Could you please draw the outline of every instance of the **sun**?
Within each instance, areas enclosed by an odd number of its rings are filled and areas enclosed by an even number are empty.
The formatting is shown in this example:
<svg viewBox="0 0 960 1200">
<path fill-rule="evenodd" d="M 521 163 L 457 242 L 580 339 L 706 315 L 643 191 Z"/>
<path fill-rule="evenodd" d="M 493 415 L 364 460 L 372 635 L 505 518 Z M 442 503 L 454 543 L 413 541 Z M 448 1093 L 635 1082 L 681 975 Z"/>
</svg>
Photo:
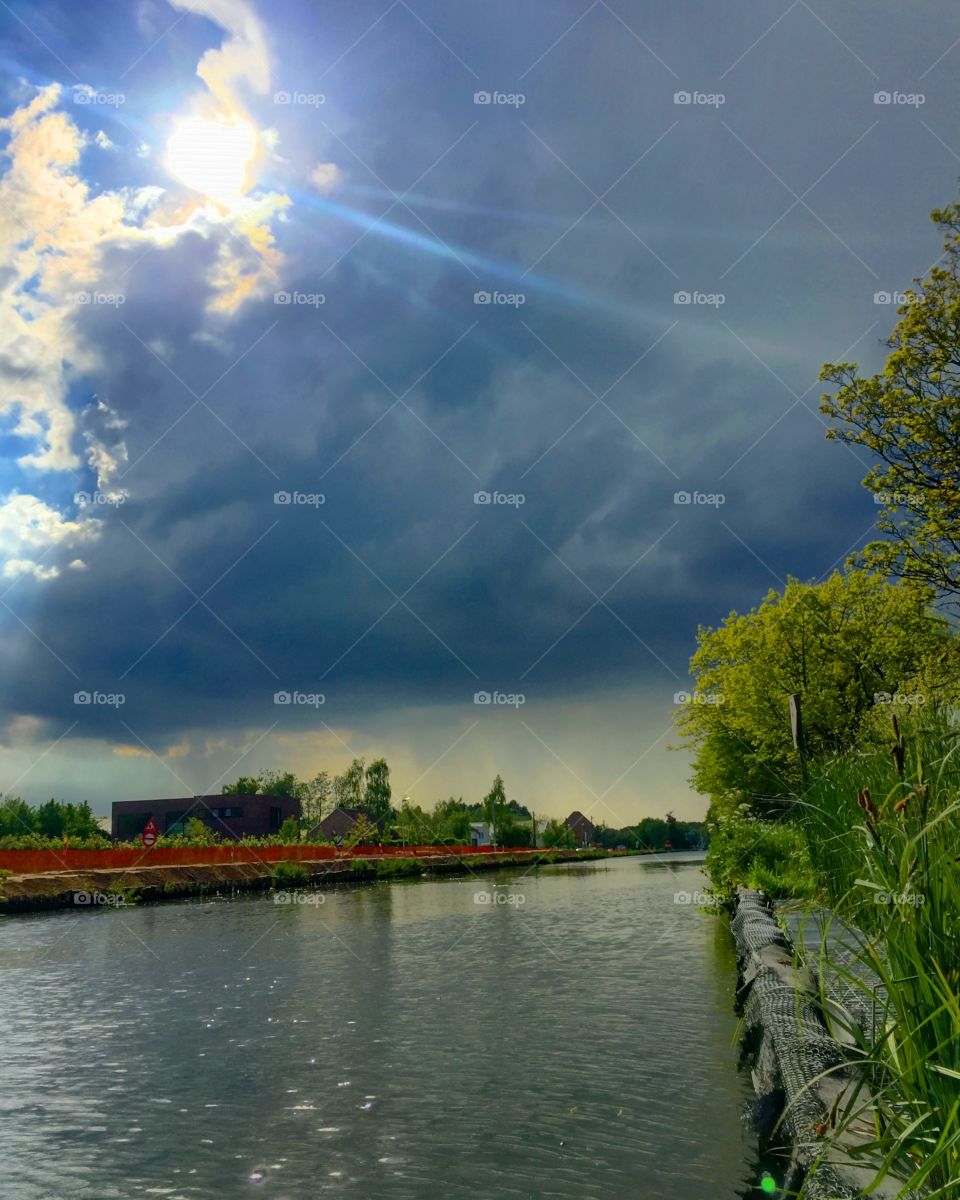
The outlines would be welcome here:
<svg viewBox="0 0 960 1200">
<path fill-rule="evenodd" d="M 213 119 L 194 116 L 178 121 L 168 141 L 166 151 L 166 165 L 170 172 L 184 184 L 217 202 L 228 206 L 241 197 L 248 185 L 248 167 L 257 150 L 257 133 L 252 124 L 241 117 L 224 115 Z"/>
</svg>

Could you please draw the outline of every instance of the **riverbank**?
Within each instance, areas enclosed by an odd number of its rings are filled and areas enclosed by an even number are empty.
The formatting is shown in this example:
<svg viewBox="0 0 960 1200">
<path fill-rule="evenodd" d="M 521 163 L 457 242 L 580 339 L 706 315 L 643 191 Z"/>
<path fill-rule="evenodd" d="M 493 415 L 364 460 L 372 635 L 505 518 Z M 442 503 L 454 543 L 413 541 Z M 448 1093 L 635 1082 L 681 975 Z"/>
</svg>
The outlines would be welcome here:
<svg viewBox="0 0 960 1200">
<path fill-rule="evenodd" d="M 123 867 L 0 876 L 0 913 L 9 915 L 64 908 L 83 910 L 190 899 L 200 896 L 301 888 L 326 888 L 344 885 L 436 875 L 467 875 L 511 868 L 533 869 L 539 866 L 631 856 L 632 852 L 595 850 L 491 853 L 469 856 L 442 854 L 415 857 L 385 857 L 276 861 Z"/>
</svg>

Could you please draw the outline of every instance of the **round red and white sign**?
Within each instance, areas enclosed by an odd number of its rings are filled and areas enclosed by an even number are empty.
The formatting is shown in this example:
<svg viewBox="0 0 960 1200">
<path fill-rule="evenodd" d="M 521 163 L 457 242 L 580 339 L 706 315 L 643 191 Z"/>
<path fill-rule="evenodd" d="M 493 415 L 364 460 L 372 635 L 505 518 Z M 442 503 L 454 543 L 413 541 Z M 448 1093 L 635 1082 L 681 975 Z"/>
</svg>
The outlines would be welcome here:
<svg viewBox="0 0 960 1200">
<path fill-rule="evenodd" d="M 154 846 L 159 835 L 159 829 L 151 817 L 148 821 L 141 834 L 140 840 L 144 846 L 148 848 Z"/>
</svg>

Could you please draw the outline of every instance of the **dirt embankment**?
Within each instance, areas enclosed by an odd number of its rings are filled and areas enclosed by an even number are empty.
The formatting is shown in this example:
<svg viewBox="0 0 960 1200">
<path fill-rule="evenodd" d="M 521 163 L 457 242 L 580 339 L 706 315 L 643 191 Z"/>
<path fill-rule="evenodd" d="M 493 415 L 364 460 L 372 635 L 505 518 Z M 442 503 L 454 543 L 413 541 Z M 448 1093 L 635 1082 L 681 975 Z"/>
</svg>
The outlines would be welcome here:
<svg viewBox="0 0 960 1200">
<path fill-rule="evenodd" d="M 493 854 L 464 858 L 454 855 L 402 859 L 398 858 L 303 861 L 294 864 L 262 862 L 107 869 L 22 875 L 10 874 L 0 880 L 0 915 L 59 908 L 82 909 L 176 900 L 211 894 L 223 894 L 294 887 L 327 887 L 342 884 L 417 877 L 434 874 L 474 874 L 514 866 L 529 869 L 536 865 L 606 857 L 606 852 L 560 851 L 536 855 Z"/>
</svg>

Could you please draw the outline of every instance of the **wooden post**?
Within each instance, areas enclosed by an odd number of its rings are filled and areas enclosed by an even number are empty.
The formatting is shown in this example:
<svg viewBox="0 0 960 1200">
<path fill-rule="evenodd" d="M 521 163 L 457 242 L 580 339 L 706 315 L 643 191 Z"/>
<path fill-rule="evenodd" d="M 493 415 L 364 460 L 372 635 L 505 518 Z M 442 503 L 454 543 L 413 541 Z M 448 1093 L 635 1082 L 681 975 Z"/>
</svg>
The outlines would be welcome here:
<svg viewBox="0 0 960 1200">
<path fill-rule="evenodd" d="M 806 770 L 806 749 L 802 717 L 801 698 L 799 694 L 790 694 L 789 699 L 791 730 L 793 742 L 798 754 L 803 784 L 806 786 L 807 777 Z"/>
</svg>

